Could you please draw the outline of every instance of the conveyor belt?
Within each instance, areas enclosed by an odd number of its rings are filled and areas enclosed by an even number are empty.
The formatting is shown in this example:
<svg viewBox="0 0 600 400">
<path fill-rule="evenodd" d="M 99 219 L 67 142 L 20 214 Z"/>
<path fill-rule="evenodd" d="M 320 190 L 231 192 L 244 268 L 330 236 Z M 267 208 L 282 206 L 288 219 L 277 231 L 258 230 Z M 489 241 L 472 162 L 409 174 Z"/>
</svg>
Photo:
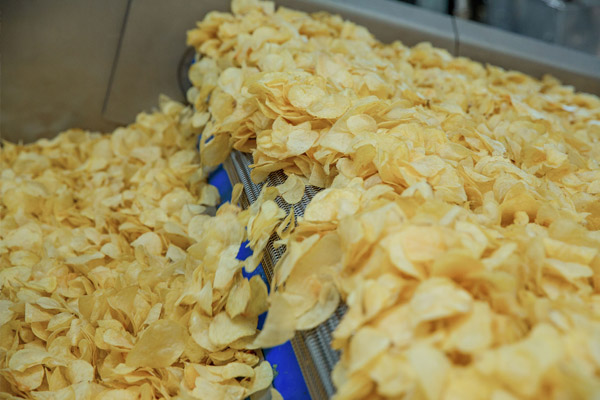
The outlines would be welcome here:
<svg viewBox="0 0 600 400">
<path fill-rule="evenodd" d="M 341 305 L 331 317 L 319 326 L 310 330 L 297 332 L 295 336 L 291 341 L 297 359 L 312 398 L 317 399 L 325 399 L 331 397 L 334 393 L 334 387 L 331 378 L 331 371 L 339 359 L 339 352 L 332 350 L 330 345 L 333 331 L 340 321 L 346 309 L 346 305 Z M 249 207 L 259 196 L 262 186 L 253 183 L 250 177 L 250 170 L 249 165 L 253 162 L 250 154 L 233 151 L 224 166 L 232 184 L 242 183 L 244 190 L 240 202 L 243 208 Z M 285 245 L 275 249 L 273 243 L 279 239 L 275 232 L 271 237 L 266 247 L 262 265 L 269 282 L 272 280 L 275 265 L 285 251 Z M 280 207 L 289 213 L 292 207 L 296 216 L 302 216 L 306 207 L 310 201 L 320 189 L 312 186 L 307 186 L 303 198 L 298 204 L 290 205 L 278 196 L 275 200 Z M 265 183 L 269 186 L 275 186 L 285 182 L 287 177 L 281 170 L 270 174 Z"/>
</svg>

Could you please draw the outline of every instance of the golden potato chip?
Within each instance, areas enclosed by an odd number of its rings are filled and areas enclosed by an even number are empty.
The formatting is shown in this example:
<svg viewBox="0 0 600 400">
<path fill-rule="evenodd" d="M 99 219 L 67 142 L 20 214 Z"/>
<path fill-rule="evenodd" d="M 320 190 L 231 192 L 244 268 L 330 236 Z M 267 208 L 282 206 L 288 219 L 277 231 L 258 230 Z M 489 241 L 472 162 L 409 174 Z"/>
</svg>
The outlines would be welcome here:
<svg viewBox="0 0 600 400">
<path fill-rule="evenodd" d="M 271 388 L 270 390 L 271 400 L 283 400 L 283 398 L 281 394 L 275 389 Z"/>
<path fill-rule="evenodd" d="M 311 329 L 316 327 L 329 318 L 339 305 L 340 298 L 339 293 L 333 283 L 326 283 L 321 290 L 318 298 L 318 302 L 309 310 L 305 313 L 298 317 L 296 324 L 296 329 L 302 330 Z"/>
<path fill-rule="evenodd" d="M 238 204 L 239 201 L 243 193 L 244 189 L 243 185 L 241 183 L 237 183 L 233 186 L 232 190 L 231 201 L 232 204 Z"/>
<path fill-rule="evenodd" d="M 406 361 L 398 357 L 384 352 L 378 359 L 373 369 L 369 370 L 369 377 L 378 384 L 377 390 L 381 395 L 390 397 L 403 395 L 409 391 L 414 389 L 414 373 Z"/>
<path fill-rule="evenodd" d="M 247 307 L 244 314 L 250 317 L 254 317 L 259 315 L 268 310 L 268 290 L 264 282 L 260 276 L 256 275 L 251 278 L 249 282 L 250 288 L 250 296 Z"/>
<path fill-rule="evenodd" d="M 255 372 L 251 367 L 246 364 L 242 363 L 237 363 L 229 363 L 224 366 L 221 374 L 224 379 L 229 379 L 241 377 L 244 378 L 248 377 L 253 379 Z"/>
<path fill-rule="evenodd" d="M 0 326 L 4 326 L 7 323 L 12 319 L 14 315 L 14 311 L 10 310 L 13 305 L 12 301 L 8 300 L 0 300 Z"/>
<path fill-rule="evenodd" d="M 229 293 L 225 309 L 228 315 L 232 318 L 234 318 L 244 312 L 248 306 L 250 300 L 251 292 L 251 287 L 249 281 L 245 279 L 241 279 L 233 285 L 233 287 Z"/>
<path fill-rule="evenodd" d="M 473 299 L 469 293 L 455 284 L 451 280 L 444 278 L 431 278 L 419 284 L 410 302 L 411 310 L 414 316 L 415 323 L 423 321 L 429 321 L 466 313 L 472 310 Z"/>
<path fill-rule="evenodd" d="M 154 368 L 163 368 L 168 366 L 177 360 L 184 350 L 185 347 L 186 335 L 185 329 L 177 322 L 166 320 L 159 320 L 149 325 L 148 327 L 142 334 L 131 351 L 127 354 L 126 363 L 128 366 L 137 367 L 148 366 Z"/>
<path fill-rule="evenodd" d="M 37 365 L 20 372 L 11 372 L 11 378 L 15 381 L 17 388 L 21 391 L 25 392 L 29 392 L 39 388 L 43 381 L 44 377 L 44 369 L 42 365 Z"/>
<path fill-rule="evenodd" d="M 223 312 L 217 314 L 211 322 L 208 331 L 210 340 L 217 346 L 225 346 L 230 344 L 238 339 L 255 334 L 256 330 L 256 319 L 249 319 L 241 317 L 230 318 L 227 313 Z"/>
<path fill-rule="evenodd" d="M 69 381 L 74 384 L 82 382 L 89 382 L 93 381 L 95 374 L 94 368 L 91 364 L 84 360 L 72 360 L 69 364 L 66 370 L 66 376 Z"/>
<path fill-rule="evenodd" d="M 593 398 L 599 391 L 598 314 L 600 198 L 597 137 L 600 133 L 600 99 L 576 91 L 547 76 L 541 79 L 460 58 L 426 43 L 409 48 L 400 42 L 381 44 L 364 28 L 325 13 L 307 14 L 256 0 L 233 0 L 230 13 L 210 12 L 187 36 L 198 55 L 189 72 L 188 108 L 161 95 L 157 112 L 139 114 L 134 123 L 106 135 L 74 129 L 27 146 L 4 143 L 0 157 L 0 345 L 6 354 L 0 373 L 0 392 L 15 398 L 244 398 L 269 387 L 274 371 L 251 349 L 278 344 L 292 337 L 296 329 L 313 328 L 332 314 L 342 299 L 348 308 L 333 336 L 332 345 L 343 353 L 332 374 L 337 399 L 418 397 L 423 398 Z M 252 154 L 251 177 L 257 184 L 281 169 L 289 178 L 277 188 L 268 186 L 246 212 L 237 208 L 242 186 L 235 187 L 231 203 L 219 207 L 219 191 L 206 182 L 212 167 L 225 160 L 232 148 Z M 276 269 L 271 297 L 260 278 L 244 279 L 238 269 L 255 269 L 274 231 L 286 251 Z M 278 195 L 292 205 L 302 200 L 306 184 L 325 188 L 310 202 L 302 218 L 282 212 L 274 200 Z M 247 238 L 254 253 L 244 263 L 236 259 L 239 246 Z M 270 307 L 264 331 L 256 334 L 257 316 Z"/>
<path fill-rule="evenodd" d="M 466 354 L 481 351 L 490 347 L 493 339 L 493 315 L 488 304 L 481 302 L 475 302 L 473 306 L 473 311 L 465 316 L 461 321 L 457 323 L 458 326 L 450 331 L 448 338 L 443 347 L 457 350 Z"/>
<path fill-rule="evenodd" d="M 296 325 L 296 319 L 289 303 L 284 296 L 275 291 L 269 298 L 270 302 L 269 310 L 263 328 L 253 341 L 251 345 L 253 348 L 272 347 L 283 343 L 293 337 Z"/>
<path fill-rule="evenodd" d="M 246 386 L 245 396 L 249 396 L 257 392 L 265 389 L 269 387 L 273 379 L 273 371 L 269 362 L 267 361 L 262 361 L 258 366 L 254 368 L 254 377 L 250 380 L 250 384 Z"/>
<path fill-rule="evenodd" d="M 347 94 L 341 93 L 335 93 L 337 94 L 327 95 L 318 99 L 310 104 L 307 109 L 308 113 L 317 118 L 326 118 L 330 119 L 337 118 L 343 115 L 346 110 L 351 106 L 350 101 Z"/>
<path fill-rule="evenodd" d="M 19 350 L 11 356 L 8 362 L 8 367 L 12 370 L 19 372 L 23 372 L 27 369 L 31 367 L 36 365 L 40 365 L 44 364 L 45 360 L 51 358 L 51 355 L 46 351 L 39 348 L 32 347 Z"/>
<path fill-rule="evenodd" d="M 290 88 L 287 94 L 287 97 L 291 104 L 297 108 L 305 110 L 310 107 L 313 103 L 326 96 L 326 92 L 321 88 L 315 85 L 299 84 L 300 85 L 295 85 Z"/>
<path fill-rule="evenodd" d="M 349 372 L 351 373 L 357 371 L 365 366 L 373 359 L 383 352 L 389 347 L 390 343 L 389 339 L 376 329 L 369 327 L 364 327 L 357 331 L 350 341 L 350 349 L 351 359 L 349 363 Z"/>
<path fill-rule="evenodd" d="M 138 238 L 133 242 L 132 241 L 132 246 L 141 246 L 145 248 L 148 253 L 155 255 L 160 255 L 162 252 L 162 244 L 161 240 L 159 236 L 153 232 L 146 232 Z"/>
<path fill-rule="evenodd" d="M 450 363 L 446 358 L 444 354 L 436 349 L 426 344 L 417 344 L 407 351 L 407 356 L 412 368 L 415 373 L 417 381 L 422 391 L 427 399 L 438 399 L 443 392 L 450 370 Z"/>
<path fill-rule="evenodd" d="M 356 192 L 350 189 L 346 190 L 328 191 L 327 189 L 318 193 L 313 199 L 314 203 L 309 204 L 305 211 L 304 218 L 308 221 L 326 221 L 338 218 L 353 214 L 358 208 L 359 198 Z M 319 206 L 311 206 L 313 204 L 317 205 Z"/>
<path fill-rule="evenodd" d="M 299 202 L 302 198 L 304 194 L 305 186 L 304 182 L 296 175 L 290 175 L 283 184 L 277 186 L 280 196 L 289 204 L 295 204 Z"/>
</svg>

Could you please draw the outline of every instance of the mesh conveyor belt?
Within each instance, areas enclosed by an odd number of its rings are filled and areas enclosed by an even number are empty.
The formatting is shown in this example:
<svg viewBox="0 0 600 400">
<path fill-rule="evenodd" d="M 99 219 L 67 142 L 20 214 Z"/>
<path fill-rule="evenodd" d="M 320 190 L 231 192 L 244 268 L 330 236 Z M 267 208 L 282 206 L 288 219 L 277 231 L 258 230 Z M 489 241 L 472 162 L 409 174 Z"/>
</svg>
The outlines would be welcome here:
<svg viewBox="0 0 600 400">
<path fill-rule="evenodd" d="M 333 331 L 340 321 L 346 309 L 346 305 L 341 305 L 329 319 L 319 326 L 310 330 L 297 332 L 295 336 L 291 341 L 293 348 L 311 396 L 313 400 L 330 398 L 335 391 L 330 375 L 333 368 L 339 359 L 339 352 L 331 349 L 330 345 Z M 254 184 L 250 177 L 250 166 L 253 160 L 250 154 L 233 151 L 224 166 L 232 184 L 242 183 L 244 190 L 240 200 L 242 207 L 246 208 L 257 199 L 262 188 L 262 184 Z M 274 267 L 285 251 L 285 245 L 275 249 L 274 242 L 279 239 L 275 232 L 271 237 L 267 245 L 262 263 L 265 274 L 270 283 L 273 277 Z M 314 196 L 321 189 L 307 185 L 302 201 L 292 206 L 279 197 L 275 200 L 278 205 L 288 213 L 293 206 L 295 216 L 302 216 L 307 205 Z M 286 176 L 281 170 L 270 174 L 265 183 L 269 186 L 274 186 L 285 182 Z"/>
</svg>

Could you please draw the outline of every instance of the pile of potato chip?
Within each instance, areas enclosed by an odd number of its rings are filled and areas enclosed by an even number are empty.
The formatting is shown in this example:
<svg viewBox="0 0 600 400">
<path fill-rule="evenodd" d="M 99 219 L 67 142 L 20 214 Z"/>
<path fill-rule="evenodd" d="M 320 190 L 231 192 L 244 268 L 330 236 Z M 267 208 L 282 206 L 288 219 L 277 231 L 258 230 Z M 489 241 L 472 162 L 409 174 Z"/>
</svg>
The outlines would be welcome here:
<svg viewBox="0 0 600 400">
<path fill-rule="evenodd" d="M 288 341 L 296 330 L 311 329 L 326 320 L 343 300 L 348 307 L 331 344 L 343 354 L 332 375 L 339 399 L 551 399 L 596 398 L 600 387 L 600 98 L 576 92 L 548 76 L 540 81 L 520 73 L 482 65 L 424 44 L 409 48 L 398 42 L 386 45 L 376 41 L 366 29 L 327 13 L 306 14 L 256 0 L 233 0 L 231 13 L 211 12 L 187 37 L 201 56 L 189 71 L 193 86 L 187 94 L 193 109 L 161 97 L 158 112 L 139 115 L 136 122 L 109 135 L 73 130 L 30 145 L 2 144 L 0 185 L 0 397 L 43 399 L 241 399 L 269 387 L 274 373 L 256 350 Z M 225 160 L 232 148 L 253 153 L 252 178 L 260 183 L 273 171 L 284 170 L 289 179 L 277 187 L 264 186 L 258 200 L 243 212 L 235 205 L 243 188 L 236 186 L 231 203 L 218 208 L 219 192 L 206 181 L 211 168 Z M 255 270 L 273 231 L 287 250 L 275 269 L 272 294 L 258 276 L 246 280 L 240 269 Z M 277 195 L 292 205 L 302 200 L 306 184 L 326 188 L 314 197 L 300 218 L 277 207 Z M 243 261 L 236 256 L 246 238 L 255 254 Z M 258 315 L 269 309 L 263 331 L 256 331 Z M 200 157 L 194 148 L 200 132 Z"/>
<path fill-rule="evenodd" d="M 331 316 L 341 299 L 350 307 L 334 334 L 333 346 L 343 353 L 332 375 L 339 399 L 378 398 L 452 399 L 595 398 L 600 391 L 600 98 L 577 92 L 548 76 L 539 81 L 524 74 L 451 56 L 448 52 L 423 43 L 410 49 L 399 42 L 386 45 L 375 40 L 366 29 L 327 13 L 306 14 L 256 0 L 233 0 L 231 13 L 212 12 L 187 35 L 200 56 L 189 72 L 194 87 L 187 94 L 196 111 L 192 118 L 205 124 L 201 141 L 202 161 L 211 166 L 222 162 L 232 148 L 253 153 L 252 177 L 257 183 L 281 168 L 292 181 L 284 187 L 265 188 L 254 208 L 254 219 L 277 230 L 287 251 L 276 267 L 269 312 L 259 345 L 275 345 L 292 337 L 295 330 L 312 328 Z M 273 208 L 272 199 L 279 194 L 292 204 L 300 199 L 307 184 L 327 188 L 315 196 L 301 218 L 286 217 Z M 271 232 L 255 229 L 247 233 L 259 251 Z"/>
<path fill-rule="evenodd" d="M 218 190 L 206 183 L 209 170 L 201 168 L 195 146 L 200 126 L 193 118 L 192 109 L 162 97 L 159 112 L 138 115 L 136 123 L 107 135 L 74 130 L 28 145 L 3 144 L 1 159 L 0 203 L 0 397 L 43 399 L 242 399 L 269 386 L 274 375 L 270 365 L 255 351 L 257 317 L 267 309 L 267 287 L 258 275 L 249 280 L 241 276 L 242 261 L 236 259 L 250 214 L 229 203 L 221 206 L 214 217 L 209 215 L 219 201 Z"/>
</svg>

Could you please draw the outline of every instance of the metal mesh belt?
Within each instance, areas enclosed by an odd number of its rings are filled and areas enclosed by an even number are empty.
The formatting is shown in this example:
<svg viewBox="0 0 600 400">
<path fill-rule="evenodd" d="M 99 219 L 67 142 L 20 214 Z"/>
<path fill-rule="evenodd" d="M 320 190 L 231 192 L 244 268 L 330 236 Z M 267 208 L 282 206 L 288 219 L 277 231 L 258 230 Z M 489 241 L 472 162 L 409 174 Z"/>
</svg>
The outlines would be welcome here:
<svg viewBox="0 0 600 400">
<path fill-rule="evenodd" d="M 330 377 L 331 371 L 339 359 L 339 352 L 332 349 L 330 345 L 333 331 L 337 326 L 346 310 L 346 305 L 340 305 L 333 315 L 321 325 L 311 330 L 297 332 L 291 342 L 312 399 L 317 400 L 329 398 L 334 394 L 334 387 Z M 274 186 L 285 182 L 287 176 L 281 171 L 277 171 L 270 174 L 265 183 L 257 185 L 251 181 L 249 165 L 253 162 L 251 154 L 232 151 L 224 166 L 232 184 L 241 183 L 244 187 L 244 191 L 240 199 L 241 207 L 246 208 L 258 198 L 263 185 Z M 274 242 L 280 238 L 274 233 L 268 242 L 262 262 L 263 269 L 270 283 L 273 276 L 274 267 L 285 251 L 285 245 L 275 249 Z M 299 203 L 292 205 L 288 204 L 280 196 L 275 199 L 276 203 L 288 213 L 293 206 L 295 216 L 302 216 L 306 207 L 310 201 L 320 189 L 312 186 L 307 186 L 303 198 Z"/>
</svg>

